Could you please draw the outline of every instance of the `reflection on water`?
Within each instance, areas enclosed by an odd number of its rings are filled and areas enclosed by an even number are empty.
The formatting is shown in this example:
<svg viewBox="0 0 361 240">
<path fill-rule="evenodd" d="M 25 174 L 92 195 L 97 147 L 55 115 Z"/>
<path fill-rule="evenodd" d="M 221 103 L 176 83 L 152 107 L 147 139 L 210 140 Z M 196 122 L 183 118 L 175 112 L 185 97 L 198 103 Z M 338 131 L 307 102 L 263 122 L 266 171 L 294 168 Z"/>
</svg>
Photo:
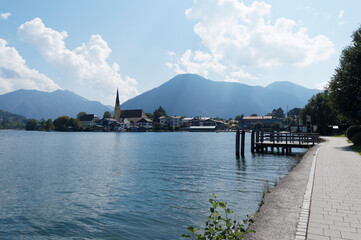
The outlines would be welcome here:
<svg viewBox="0 0 361 240">
<path fill-rule="evenodd" d="M 202 227 L 207 215 L 209 206 L 208 200 L 213 192 L 222 200 L 227 200 L 230 207 L 241 218 L 257 210 L 265 180 L 269 181 L 271 185 L 286 174 L 296 162 L 295 156 L 270 155 L 251 154 L 248 148 L 244 158 L 236 158 L 234 152 L 235 133 L 73 133 L 10 131 L 0 131 L 0 238 L 13 238 L 30 237 L 39 239 L 76 237 L 110 239 L 179 239 L 189 225 Z M 249 144 L 249 136 L 246 134 L 246 148 Z"/>
</svg>

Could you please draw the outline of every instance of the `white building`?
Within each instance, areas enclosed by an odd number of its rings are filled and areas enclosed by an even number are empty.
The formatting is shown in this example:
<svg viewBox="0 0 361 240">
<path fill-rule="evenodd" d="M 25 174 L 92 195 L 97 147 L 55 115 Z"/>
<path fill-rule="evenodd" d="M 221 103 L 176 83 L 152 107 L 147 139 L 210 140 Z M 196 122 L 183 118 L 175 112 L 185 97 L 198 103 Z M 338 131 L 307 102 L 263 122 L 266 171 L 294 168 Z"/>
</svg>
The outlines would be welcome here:
<svg viewBox="0 0 361 240">
<path fill-rule="evenodd" d="M 182 123 L 182 121 L 183 117 L 179 116 L 163 116 L 159 118 L 160 123 L 162 126 L 179 127 Z"/>
</svg>

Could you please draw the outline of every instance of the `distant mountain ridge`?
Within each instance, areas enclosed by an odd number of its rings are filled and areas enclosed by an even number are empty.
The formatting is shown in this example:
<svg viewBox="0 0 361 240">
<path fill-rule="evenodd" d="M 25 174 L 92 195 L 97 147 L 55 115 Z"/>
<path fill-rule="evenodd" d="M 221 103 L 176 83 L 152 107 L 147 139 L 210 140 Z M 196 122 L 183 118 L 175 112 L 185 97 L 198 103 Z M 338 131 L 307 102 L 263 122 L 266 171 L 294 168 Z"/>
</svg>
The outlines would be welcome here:
<svg viewBox="0 0 361 240">
<path fill-rule="evenodd" d="M 281 107 L 286 111 L 287 104 L 289 110 L 295 107 L 302 108 L 313 95 L 318 93 L 321 90 L 310 89 L 288 82 L 275 82 L 265 87 L 255 86 L 251 86 L 244 84 L 228 82 L 217 82 L 209 80 L 195 74 L 182 74 L 176 76 L 158 87 L 143 93 L 125 102 L 121 105 L 121 109 L 125 110 L 134 109 L 142 109 L 146 112 L 152 112 L 160 106 L 166 110 L 168 115 L 197 116 L 203 116 L 231 118 L 241 114 L 248 115 L 255 113 L 262 115 L 272 111 L 275 108 Z M 80 112 L 94 113 L 101 117 L 105 111 L 113 111 L 112 107 L 104 105 L 96 101 L 90 101 L 72 92 L 65 90 L 58 90 L 50 93 L 33 90 L 19 90 L 1 95 L 0 96 L 0 110 L 22 115 L 27 118 L 44 119 L 52 118 L 53 119 L 63 115 L 74 117 Z"/>
<path fill-rule="evenodd" d="M 65 90 L 57 90 L 53 92 L 43 92 L 35 90 L 22 90 L 24 89 L 0 95 L 0 108 L 1 110 L 25 116 L 26 118 L 45 119 L 49 118 L 54 119 L 60 116 L 65 115 L 72 117 L 76 117 L 77 114 L 82 111 L 89 113 L 94 113 L 101 117 L 105 111 L 110 111 L 109 107 L 105 106 L 99 102 L 95 101 L 90 101 L 72 92 Z"/>
<path fill-rule="evenodd" d="M 160 86 L 137 96 L 127 101 L 121 105 L 121 109 L 135 109 L 140 108 L 147 112 L 152 112 L 161 105 L 166 110 L 168 115 L 205 116 L 230 118 L 241 114 L 248 115 L 255 113 L 262 115 L 270 112 L 275 108 L 282 107 L 285 112 L 288 105 L 289 110 L 295 107 L 303 107 L 312 96 L 321 91 L 314 89 L 308 89 L 296 84 L 289 82 L 275 82 L 265 87 L 255 86 L 250 86 L 245 84 L 229 82 L 217 82 L 209 80 L 195 74 L 182 74 L 176 76 Z"/>
</svg>

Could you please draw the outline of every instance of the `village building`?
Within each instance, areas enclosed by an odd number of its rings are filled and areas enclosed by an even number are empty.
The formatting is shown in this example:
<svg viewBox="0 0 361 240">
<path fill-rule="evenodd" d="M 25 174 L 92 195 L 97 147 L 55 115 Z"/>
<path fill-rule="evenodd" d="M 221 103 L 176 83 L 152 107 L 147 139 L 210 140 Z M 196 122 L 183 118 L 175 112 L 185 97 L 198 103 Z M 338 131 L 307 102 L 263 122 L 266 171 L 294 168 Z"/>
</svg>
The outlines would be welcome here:
<svg viewBox="0 0 361 240">
<path fill-rule="evenodd" d="M 153 121 L 148 118 L 143 118 L 137 122 L 137 124 L 139 127 L 143 127 L 147 129 L 151 129 L 153 126 Z"/>
<path fill-rule="evenodd" d="M 81 116 L 80 115 L 79 119 L 83 128 L 89 127 L 93 127 L 100 122 L 100 121 L 99 117 L 95 114 L 85 114 Z"/>
<path fill-rule="evenodd" d="M 159 119 L 161 126 L 177 127 L 181 126 L 183 117 L 179 116 L 163 116 L 159 118 Z"/>
<path fill-rule="evenodd" d="M 276 122 L 280 122 L 280 119 L 274 118 L 271 116 L 245 116 L 240 122 L 239 120 L 240 126 L 247 128 L 251 128 L 255 123 L 260 122 L 264 125 L 271 125 Z"/>
<path fill-rule="evenodd" d="M 192 118 L 184 117 L 182 120 L 182 126 L 190 127 L 191 121 L 194 119 Z"/>
<path fill-rule="evenodd" d="M 136 126 L 138 121 L 139 121 L 144 118 L 148 118 L 142 109 L 136 109 L 132 110 L 121 110 L 120 118 L 122 119 L 126 119 L 134 126 Z"/>
</svg>

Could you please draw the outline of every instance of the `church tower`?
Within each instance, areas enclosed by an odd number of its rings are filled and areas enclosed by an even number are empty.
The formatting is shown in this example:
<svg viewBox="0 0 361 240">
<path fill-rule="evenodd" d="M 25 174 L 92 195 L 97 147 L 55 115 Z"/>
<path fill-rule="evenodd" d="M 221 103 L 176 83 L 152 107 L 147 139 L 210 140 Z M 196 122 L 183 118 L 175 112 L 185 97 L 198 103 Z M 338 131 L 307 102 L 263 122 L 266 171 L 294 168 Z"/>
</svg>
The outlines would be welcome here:
<svg viewBox="0 0 361 240">
<path fill-rule="evenodd" d="M 117 88 L 116 100 L 114 110 L 114 119 L 120 121 L 120 117 L 121 113 L 119 99 L 118 89 Z"/>
</svg>

